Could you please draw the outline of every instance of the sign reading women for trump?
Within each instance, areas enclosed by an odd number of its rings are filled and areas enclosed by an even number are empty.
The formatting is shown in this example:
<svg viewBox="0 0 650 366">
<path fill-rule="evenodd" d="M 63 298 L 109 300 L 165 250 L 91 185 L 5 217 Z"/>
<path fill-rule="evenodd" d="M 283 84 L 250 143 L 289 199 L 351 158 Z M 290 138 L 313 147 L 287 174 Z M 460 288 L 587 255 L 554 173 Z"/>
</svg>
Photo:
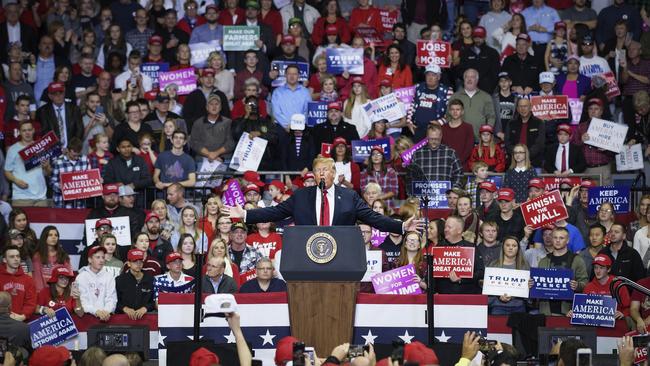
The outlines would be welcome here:
<svg viewBox="0 0 650 366">
<path fill-rule="evenodd" d="M 376 294 L 420 294 L 421 290 L 419 284 L 417 273 L 413 264 L 409 264 L 392 270 L 374 275 L 371 279 Z"/>
<path fill-rule="evenodd" d="M 569 106 L 571 110 L 572 118 L 571 124 L 575 125 L 579 124 L 583 108 L 583 102 L 578 98 L 568 98 L 568 100 Z"/>
<path fill-rule="evenodd" d="M 528 298 L 529 288 L 528 284 L 530 276 L 530 272 L 526 270 L 520 270 L 492 267 L 486 267 L 483 284 L 483 295 L 489 295 L 500 296 L 505 295 L 513 297 Z"/>
<path fill-rule="evenodd" d="M 529 289 L 529 298 L 563 300 L 568 300 L 572 299 L 574 293 L 570 286 L 570 282 L 573 278 L 573 270 L 569 269 L 547 268 L 530 268 L 530 277 L 533 281 L 533 287 Z"/>
<path fill-rule="evenodd" d="M 159 72 L 159 82 L 161 90 L 165 88 L 171 84 L 176 84 L 178 87 L 178 95 L 185 95 L 189 94 L 197 88 L 197 77 L 194 68 L 186 68 L 178 70 L 165 72 Z"/>
<path fill-rule="evenodd" d="M 393 90 L 393 92 L 399 101 L 401 101 L 404 105 L 404 109 L 406 113 L 409 110 L 412 104 L 415 97 L 415 86 L 409 86 L 411 87 L 398 88 Z"/>
<path fill-rule="evenodd" d="M 602 204 L 606 202 L 611 203 L 616 213 L 630 212 L 630 187 L 618 186 L 610 186 L 608 187 L 593 187 L 588 189 L 588 212 L 591 217 L 596 214 Z"/>
<path fill-rule="evenodd" d="M 363 105 L 362 106 L 364 110 L 369 117 L 372 123 L 384 119 L 388 121 L 394 121 L 404 117 L 406 113 L 403 107 L 403 104 L 399 103 L 394 93 L 389 94 L 370 101 Z"/>
<path fill-rule="evenodd" d="M 235 179 L 230 179 L 226 184 L 223 190 L 222 198 L 223 204 L 229 206 L 233 207 L 237 205 L 244 206 L 245 202 L 244 195 L 242 191 L 238 181 Z"/>
<path fill-rule="evenodd" d="M 576 325 L 582 325 L 606 327 L 615 327 L 615 316 L 617 304 L 616 300 L 609 296 L 590 294 L 575 294 L 573 299 L 571 324 Z"/>
<path fill-rule="evenodd" d="M 383 139 L 365 140 L 355 140 L 351 141 L 352 155 L 353 161 L 361 163 L 370 157 L 371 152 L 373 147 L 378 146 L 382 148 L 384 152 L 384 156 L 385 160 L 390 160 L 390 142 L 388 138 L 381 138 Z"/>
<path fill-rule="evenodd" d="M 47 345 L 58 345 L 73 337 L 77 336 L 78 331 L 67 309 L 64 307 L 55 311 L 54 317 L 50 318 L 49 316 L 45 315 L 29 323 L 31 342 L 34 349 Z"/>
<path fill-rule="evenodd" d="M 589 138 L 584 142 L 587 144 L 599 148 L 619 153 L 624 143 L 628 128 L 629 126 L 596 118 L 592 118 L 587 132 Z"/>
<path fill-rule="evenodd" d="M 405 167 L 409 165 L 410 165 L 413 155 L 415 152 L 424 146 L 428 143 L 428 140 L 429 139 L 425 138 L 420 141 L 412 146 L 412 147 L 400 154 L 401 160 L 402 158 L 402 165 Z"/>
<path fill-rule="evenodd" d="M 432 247 L 431 251 L 433 255 L 433 276 L 436 278 L 448 278 L 451 271 L 454 271 L 459 278 L 473 278 L 475 248 L 467 247 Z"/>
<path fill-rule="evenodd" d="M 532 115 L 543 120 L 562 119 L 567 119 L 569 116 L 569 112 L 568 97 L 563 95 L 558 96 L 535 96 L 531 98 Z"/>
<path fill-rule="evenodd" d="M 559 191 L 555 190 L 533 199 L 527 201 L 520 206 L 525 223 L 535 229 L 542 227 L 546 225 L 568 217 L 568 213 Z"/>
<path fill-rule="evenodd" d="M 250 138 L 248 133 L 244 132 L 240 138 L 233 154 L 229 167 L 240 172 L 244 172 L 248 170 L 257 171 L 258 168 L 263 156 L 268 143 L 268 141 L 259 137 L 252 139 Z"/>
<path fill-rule="evenodd" d="M 446 68 L 450 67 L 451 44 L 449 42 L 419 40 L 417 41 L 416 56 L 416 62 L 417 66 L 426 66 L 433 64 Z"/>
<path fill-rule="evenodd" d="M 364 69 L 363 48 L 349 48 L 326 48 L 326 56 L 327 72 L 336 75 L 340 75 L 347 71 L 349 74 L 360 75 L 364 74 Z"/>
</svg>

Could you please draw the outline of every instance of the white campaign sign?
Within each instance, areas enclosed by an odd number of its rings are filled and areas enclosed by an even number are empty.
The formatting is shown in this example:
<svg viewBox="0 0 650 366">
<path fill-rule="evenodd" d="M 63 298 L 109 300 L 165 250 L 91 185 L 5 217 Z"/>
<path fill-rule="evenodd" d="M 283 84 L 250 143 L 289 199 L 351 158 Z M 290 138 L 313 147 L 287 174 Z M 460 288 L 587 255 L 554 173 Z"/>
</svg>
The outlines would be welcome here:
<svg viewBox="0 0 650 366">
<path fill-rule="evenodd" d="M 371 282 L 371 278 L 376 274 L 382 273 L 382 250 L 366 250 L 367 270 L 362 278 L 361 282 Z"/>
<path fill-rule="evenodd" d="M 585 143 L 592 146 L 618 153 L 621 151 L 627 132 L 628 126 L 596 118 L 592 118 L 587 133 L 589 135 L 589 139 Z"/>
<path fill-rule="evenodd" d="M 244 132 L 240 138 L 232 157 L 229 167 L 240 172 L 244 172 L 248 170 L 257 171 L 258 168 L 265 151 L 268 141 L 264 139 L 257 137 L 251 140 L 248 133 Z"/>
<path fill-rule="evenodd" d="M 644 168 L 643 153 L 642 149 L 641 144 L 635 144 L 631 146 L 626 145 L 622 148 L 620 153 L 616 155 L 616 165 L 617 171 L 621 171 L 638 170 Z"/>
<path fill-rule="evenodd" d="M 370 101 L 362 106 L 367 114 L 370 118 L 372 123 L 384 119 L 388 121 L 393 121 L 398 120 L 406 115 L 406 111 L 405 111 L 402 103 L 400 103 L 394 93 L 389 94 L 384 96 Z"/>
<path fill-rule="evenodd" d="M 113 227 L 112 234 L 116 237 L 118 246 L 129 246 L 132 244 L 131 239 L 130 224 L 129 217 L 125 216 L 121 216 L 119 217 L 112 217 L 108 218 L 111 222 Z M 96 240 L 95 230 L 95 223 L 100 219 L 87 219 L 85 222 L 86 245 L 89 246 Z"/>
<path fill-rule="evenodd" d="M 530 276 L 530 272 L 526 270 L 521 270 L 507 269 L 495 267 L 486 267 L 485 271 L 482 294 L 496 296 L 507 295 L 511 297 L 528 298 L 529 289 L 528 284 Z"/>
</svg>

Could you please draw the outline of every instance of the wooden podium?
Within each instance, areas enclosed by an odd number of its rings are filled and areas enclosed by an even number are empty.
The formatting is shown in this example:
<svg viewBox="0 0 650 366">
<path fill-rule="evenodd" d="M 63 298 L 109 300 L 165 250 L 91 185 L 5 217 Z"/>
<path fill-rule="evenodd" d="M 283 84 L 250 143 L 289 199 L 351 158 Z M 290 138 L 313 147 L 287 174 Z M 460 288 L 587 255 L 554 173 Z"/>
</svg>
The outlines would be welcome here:
<svg viewBox="0 0 650 366">
<path fill-rule="evenodd" d="M 359 283 L 367 269 L 364 245 L 360 230 L 357 226 L 335 227 L 305 226 L 295 226 L 284 229 L 283 250 L 280 270 L 287 283 L 291 330 L 291 334 L 302 341 L 308 346 L 313 346 L 321 357 L 328 355 L 335 346 L 353 340 L 353 330 L 356 299 L 359 289 Z M 335 241 L 335 254 L 328 250 L 330 241 Z M 319 257 L 318 252 L 325 255 Z"/>
</svg>

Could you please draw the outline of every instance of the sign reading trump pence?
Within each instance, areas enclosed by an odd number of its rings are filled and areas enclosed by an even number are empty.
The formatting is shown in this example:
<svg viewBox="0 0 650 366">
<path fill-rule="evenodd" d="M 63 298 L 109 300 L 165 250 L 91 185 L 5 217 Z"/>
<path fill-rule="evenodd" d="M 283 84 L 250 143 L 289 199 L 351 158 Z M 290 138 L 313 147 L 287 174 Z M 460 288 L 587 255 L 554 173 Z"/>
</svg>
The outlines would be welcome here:
<svg viewBox="0 0 650 366">
<path fill-rule="evenodd" d="M 606 327 L 615 327 L 615 318 L 617 303 L 615 299 L 609 296 L 590 294 L 575 294 L 573 299 L 572 310 L 571 324 L 576 325 L 582 325 Z"/>
<path fill-rule="evenodd" d="M 548 224 L 555 223 L 556 221 L 564 219 L 568 217 L 568 213 L 559 191 L 556 190 L 533 199 L 527 201 L 520 206 L 525 223 L 535 229 L 542 227 Z"/>
<path fill-rule="evenodd" d="M 454 271 L 459 278 L 472 278 L 474 269 L 474 258 L 475 248 L 467 247 L 432 247 L 431 251 L 433 255 L 433 277 L 438 278 L 448 278 L 451 271 Z"/>
<path fill-rule="evenodd" d="M 584 142 L 587 144 L 599 148 L 617 153 L 619 153 L 623 147 L 628 128 L 629 126 L 596 118 L 592 118 L 587 131 L 589 138 Z"/>
<path fill-rule="evenodd" d="M 569 115 L 569 110 L 568 97 L 563 95 L 558 96 L 535 96 L 531 98 L 532 115 L 543 120 L 564 119 L 568 119 Z"/>
<path fill-rule="evenodd" d="M 486 267 L 484 277 L 482 294 L 497 296 L 505 295 L 513 297 L 528 298 L 529 289 L 528 284 L 530 276 L 530 272 L 526 270 L 520 270 L 492 267 Z"/>
<path fill-rule="evenodd" d="M 386 272 L 375 274 L 371 279 L 376 294 L 420 294 L 421 290 L 419 284 L 417 273 L 413 264 L 409 264 Z"/>
<path fill-rule="evenodd" d="M 570 282 L 573 278 L 573 270 L 569 269 L 549 268 L 531 268 L 530 273 L 530 277 L 533 281 L 533 287 L 529 289 L 529 298 L 563 300 L 568 300 L 572 299 L 574 293 L 570 286 Z"/>
</svg>

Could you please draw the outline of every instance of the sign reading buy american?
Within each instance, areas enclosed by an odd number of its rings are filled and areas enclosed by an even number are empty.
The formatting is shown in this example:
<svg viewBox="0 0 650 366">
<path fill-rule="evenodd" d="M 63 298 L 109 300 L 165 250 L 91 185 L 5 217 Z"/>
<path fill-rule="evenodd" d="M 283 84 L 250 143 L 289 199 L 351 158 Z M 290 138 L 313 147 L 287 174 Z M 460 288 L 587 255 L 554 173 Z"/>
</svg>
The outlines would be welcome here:
<svg viewBox="0 0 650 366">
<path fill-rule="evenodd" d="M 448 278 L 451 271 L 454 271 L 459 278 L 473 278 L 474 262 L 474 257 L 475 249 L 470 247 L 432 247 L 431 251 L 433 255 L 433 276 L 436 278 Z"/>
<path fill-rule="evenodd" d="M 525 223 L 535 229 L 542 227 L 548 224 L 555 223 L 556 221 L 564 219 L 568 217 L 568 213 L 559 191 L 556 190 L 525 202 L 521 206 L 521 210 Z"/>
</svg>

